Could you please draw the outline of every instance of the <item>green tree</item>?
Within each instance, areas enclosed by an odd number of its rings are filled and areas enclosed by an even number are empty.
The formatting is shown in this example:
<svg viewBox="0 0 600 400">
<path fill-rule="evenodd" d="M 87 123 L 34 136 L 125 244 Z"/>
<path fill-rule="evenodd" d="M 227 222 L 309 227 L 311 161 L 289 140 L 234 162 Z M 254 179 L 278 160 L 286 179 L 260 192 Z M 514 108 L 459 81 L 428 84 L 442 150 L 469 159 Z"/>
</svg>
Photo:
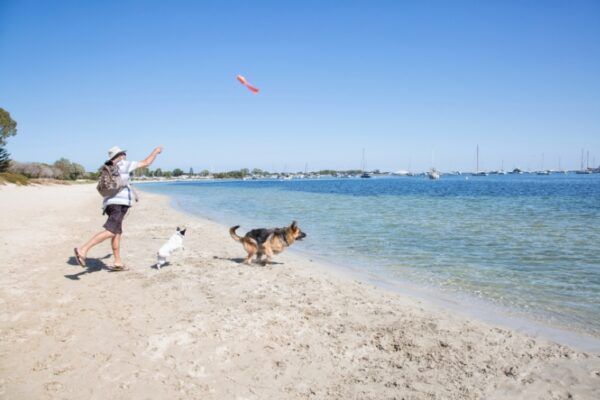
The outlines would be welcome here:
<svg viewBox="0 0 600 400">
<path fill-rule="evenodd" d="M 0 146 L 4 146 L 8 137 L 16 135 L 17 131 L 17 122 L 12 119 L 9 112 L 0 107 Z"/>
<path fill-rule="evenodd" d="M 194 174 L 194 172 L 193 168 L 190 167 L 189 174 L 191 176 L 195 175 Z"/>
<path fill-rule="evenodd" d="M 69 172 L 69 179 L 74 180 L 80 179 L 84 177 L 86 173 L 85 168 L 81 165 L 76 163 L 72 163 Z"/>
<path fill-rule="evenodd" d="M 165 171 L 164 173 L 164 177 L 169 178 L 172 176 L 172 172 L 170 171 Z"/>
<path fill-rule="evenodd" d="M 200 175 L 205 177 L 209 175 L 210 175 L 210 171 L 206 169 L 205 169 L 201 171 L 200 174 Z"/>
<path fill-rule="evenodd" d="M 250 172 L 248 168 L 244 168 L 240 170 L 240 172 L 242 176 L 243 177 L 248 176 Z"/>
<path fill-rule="evenodd" d="M 154 176 L 158 177 L 162 177 L 163 175 L 163 171 L 161 170 L 163 169 L 157 168 L 154 173 Z"/>
<path fill-rule="evenodd" d="M 67 158 L 61 158 L 55 162 L 53 166 L 58 171 L 56 178 L 60 179 L 71 180 L 75 180 L 84 177 L 86 173 L 85 169 L 82 165 L 75 163 L 71 163 Z"/>
<path fill-rule="evenodd" d="M 6 172 L 8 169 L 10 165 L 10 155 L 1 145 L 0 148 L 0 172 Z"/>
<path fill-rule="evenodd" d="M 58 160 L 52 165 L 58 170 L 58 174 L 57 178 L 60 179 L 69 179 L 71 170 L 71 163 L 68 159 L 64 158 L 62 158 Z"/>
<path fill-rule="evenodd" d="M 181 169 L 177 168 L 173 170 L 172 175 L 176 177 L 183 175 L 183 171 Z"/>
<path fill-rule="evenodd" d="M 90 172 L 86 175 L 88 179 L 93 180 L 98 180 L 100 175 L 100 173 L 98 172 Z"/>
<path fill-rule="evenodd" d="M 145 176 L 149 176 L 150 172 L 149 168 L 145 167 L 143 168 L 139 168 L 135 170 L 134 175 L 137 177 Z"/>
</svg>

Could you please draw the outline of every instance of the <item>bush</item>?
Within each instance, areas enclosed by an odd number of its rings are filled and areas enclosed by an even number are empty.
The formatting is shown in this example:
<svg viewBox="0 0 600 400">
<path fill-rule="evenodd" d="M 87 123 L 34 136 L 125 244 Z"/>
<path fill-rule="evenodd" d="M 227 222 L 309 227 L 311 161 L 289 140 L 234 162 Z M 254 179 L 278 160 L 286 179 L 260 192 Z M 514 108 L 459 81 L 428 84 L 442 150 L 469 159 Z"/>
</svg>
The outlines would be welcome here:
<svg viewBox="0 0 600 400">
<path fill-rule="evenodd" d="M 29 178 L 39 178 L 50 179 L 59 178 L 62 173 L 59 169 L 44 163 L 22 163 L 13 161 L 10 166 L 9 171 L 10 172 L 23 175 Z"/>
<path fill-rule="evenodd" d="M 87 175 L 85 169 L 82 165 L 76 163 L 72 163 L 68 160 L 63 158 L 54 163 L 54 165 L 50 165 L 43 163 L 29 163 L 11 162 L 8 171 L 16 174 L 20 174 L 32 179 L 52 179 L 75 180 L 83 178 Z"/>
<path fill-rule="evenodd" d="M 29 182 L 28 178 L 22 175 L 8 172 L 4 172 L 6 173 L 0 173 L 0 184 L 10 183 L 18 185 L 27 185 L 30 183 Z"/>
<path fill-rule="evenodd" d="M 88 174 L 87 172 L 86 178 L 92 180 L 98 180 L 100 175 L 100 172 L 89 172 Z"/>
</svg>

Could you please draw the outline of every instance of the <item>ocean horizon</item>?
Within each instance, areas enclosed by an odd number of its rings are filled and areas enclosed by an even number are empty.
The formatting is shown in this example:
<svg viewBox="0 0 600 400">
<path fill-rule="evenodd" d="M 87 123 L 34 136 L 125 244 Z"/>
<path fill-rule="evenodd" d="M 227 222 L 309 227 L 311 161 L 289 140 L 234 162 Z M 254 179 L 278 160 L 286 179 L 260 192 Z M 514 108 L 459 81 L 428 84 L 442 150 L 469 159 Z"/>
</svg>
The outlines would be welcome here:
<svg viewBox="0 0 600 400">
<path fill-rule="evenodd" d="M 370 179 L 263 180 L 219 180 L 146 183 L 140 186 L 145 190 L 170 196 L 173 204 L 183 211 L 211 219 L 226 225 L 241 225 L 241 234 L 252 228 L 283 226 L 295 219 L 308 236 L 303 242 L 294 245 L 294 249 L 339 266 L 345 266 L 383 284 L 398 285 L 406 284 L 461 300 L 463 304 L 484 305 L 545 326 L 600 338 L 600 219 L 600 175 L 555 174 L 547 176 L 525 175 L 476 176 L 445 176 L 437 182 L 421 177 L 381 177 Z"/>
</svg>

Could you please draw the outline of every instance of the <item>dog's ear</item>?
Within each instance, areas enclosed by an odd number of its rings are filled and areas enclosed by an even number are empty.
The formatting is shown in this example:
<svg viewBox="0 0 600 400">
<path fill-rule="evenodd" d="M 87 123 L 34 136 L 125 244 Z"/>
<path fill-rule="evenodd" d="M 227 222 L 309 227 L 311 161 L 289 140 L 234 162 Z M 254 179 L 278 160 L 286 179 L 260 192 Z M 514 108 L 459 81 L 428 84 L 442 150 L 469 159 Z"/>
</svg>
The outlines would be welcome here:
<svg viewBox="0 0 600 400">
<path fill-rule="evenodd" d="M 185 235 L 187 228 L 185 228 L 179 231 L 179 232 L 182 236 L 186 236 Z"/>
<path fill-rule="evenodd" d="M 178 232 L 180 231 L 180 227 L 178 226 L 176 229 L 177 233 Z"/>
<path fill-rule="evenodd" d="M 297 222 L 295 221 L 293 221 L 290 227 L 295 230 L 296 228 L 297 230 Z"/>
</svg>

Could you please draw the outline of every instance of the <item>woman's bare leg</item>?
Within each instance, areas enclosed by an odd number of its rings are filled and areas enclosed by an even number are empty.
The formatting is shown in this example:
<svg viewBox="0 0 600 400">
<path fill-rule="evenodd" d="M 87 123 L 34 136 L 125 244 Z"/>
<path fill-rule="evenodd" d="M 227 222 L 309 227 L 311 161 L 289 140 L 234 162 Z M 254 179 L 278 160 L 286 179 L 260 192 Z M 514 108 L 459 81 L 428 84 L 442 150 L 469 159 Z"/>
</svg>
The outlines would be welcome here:
<svg viewBox="0 0 600 400">
<path fill-rule="evenodd" d="M 105 231 L 100 232 L 95 235 L 83 246 L 77 249 L 80 255 L 85 258 L 90 249 L 93 247 L 109 238 L 114 238 L 116 235 L 111 232 L 107 230 L 103 230 Z"/>
<path fill-rule="evenodd" d="M 123 265 L 120 254 L 120 248 L 121 234 L 117 234 L 112 237 L 111 243 L 114 256 L 114 265 L 117 266 L 123 266 Z"/>
</svg>

